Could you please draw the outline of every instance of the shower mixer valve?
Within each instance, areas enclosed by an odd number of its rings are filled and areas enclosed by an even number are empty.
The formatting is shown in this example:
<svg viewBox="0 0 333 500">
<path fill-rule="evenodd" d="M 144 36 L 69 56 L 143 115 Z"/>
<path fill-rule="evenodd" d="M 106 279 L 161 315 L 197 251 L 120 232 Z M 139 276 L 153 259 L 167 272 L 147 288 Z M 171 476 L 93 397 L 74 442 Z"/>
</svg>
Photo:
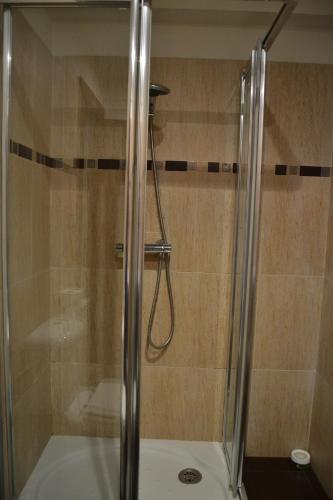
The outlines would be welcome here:
<svg viewBox="0 0 333 500">
<path fill-rule="evenodd" d="M 168 243 L 165 243 L 160 241 L 156 243 L 151 243 L 145 244 L 144 249 L 145 254 L 171 254 L 172 250 L 172 245 Z M 116 246 L 116 252 L 119 253 L 123 253 L 124 249 L 124 247 L 123 243 L 117 243 Z"/>
</svg>

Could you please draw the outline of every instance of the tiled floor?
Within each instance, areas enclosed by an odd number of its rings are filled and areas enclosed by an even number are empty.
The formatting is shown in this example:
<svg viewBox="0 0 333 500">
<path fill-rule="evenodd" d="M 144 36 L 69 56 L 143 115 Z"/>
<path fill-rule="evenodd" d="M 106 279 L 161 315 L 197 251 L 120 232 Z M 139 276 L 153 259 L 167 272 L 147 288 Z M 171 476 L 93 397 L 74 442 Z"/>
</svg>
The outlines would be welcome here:
<svg viewBox="0 0 333 500">
<path fill-rule="evenodd" d="M 115 500 L 119 498 L 119 441 L 115 439 L 68 436 L 52 436 L 42 454 L 40 459 L 20 496 L 20 500 Z M 140 500 L 233 500 L 228 488 L 227 470 L 219 443 L 154 440 L 143 439 L 141 443 L 140 468 Z M 187 467 L 199 469 L 202 474 L 202 480 L 197 484 L 184 484 L 179 481 L 178 472 Z"/>
<path fill-rule="evenodd" d="M 251 458 L 246 458 L 244 469 L 244 481 L 245 487 L 249 500 L 329 500 L 312 469 L 302 471 L 297 469 L 291 460 L 287 458 Z"/>
</svg>

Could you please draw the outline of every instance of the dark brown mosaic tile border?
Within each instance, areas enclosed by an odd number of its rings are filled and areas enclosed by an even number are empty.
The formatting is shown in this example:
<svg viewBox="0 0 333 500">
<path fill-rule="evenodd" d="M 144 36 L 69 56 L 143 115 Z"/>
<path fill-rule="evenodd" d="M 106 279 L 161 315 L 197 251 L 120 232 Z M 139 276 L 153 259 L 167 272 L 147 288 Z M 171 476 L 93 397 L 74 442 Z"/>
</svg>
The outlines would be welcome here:
<svg viewBox="0 0 333 500">
<path fill-rule="evenodd" d="M 331 167 L 314 166 L 300 165 L 301 166 L 281 165 L 275 165 L 275 175 L 297 175 L 301 176 L 322 177 L 331 177 Z"/>
<path fill-rule="evenodd" d="M 67 167 L 77 169 L 125 170 L 126 161 L 122 159 L 104 158 L 96 159 L 76 158 L 72 159 L 54 158 L 33 150 L 29 147 L 11 140 L 10 143 L 10 152 L 13 154 L 51 168 L 63 168 Z M 205 162 L 183 161 L 165 160 L 167 161 L 157 161 L 156 164 L 159 170 L 183 172 L 190 171 L 200 171 L 212 173 L 238 173 L 238 163 L 212 162 Z M 318 177 L 330 177 L 332 170 L 330 167 L 316 166 L 308 166 L 300 165 L 296 166 L 284 165 L 276 165 L 270 170 L 277 175 L 292 175 Z M 147 170 L 152 170 L 152 161 L 148 159 L 147 164 Z"/>
</svg>

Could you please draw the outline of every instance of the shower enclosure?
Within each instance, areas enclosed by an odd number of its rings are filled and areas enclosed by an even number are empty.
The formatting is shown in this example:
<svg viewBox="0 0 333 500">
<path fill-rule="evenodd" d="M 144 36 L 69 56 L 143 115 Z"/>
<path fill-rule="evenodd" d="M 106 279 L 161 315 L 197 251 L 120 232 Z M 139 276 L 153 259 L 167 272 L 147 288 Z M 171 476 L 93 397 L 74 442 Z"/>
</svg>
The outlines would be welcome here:
<svg viewBox="0 0 333 500">
<path fill-rule="evenodd" d="M 201 495 L 215 494 L 217 498 L 247 497 L 241 484 L 247 412 L 260 204 L 260 188 L 266 52 L 294 7 L 295 2 L 286 2 L 266 38 L 254 48 L 241 78 L 239 162 L 234 167 L 237 174 L 237 198 L 232 293 L 231 329 L 224 415 L 223 457 L 222 443 L 188 444 L 186 455 L 179 442 L 142 440 L 140 428 L 142 285 L 144 272 L 147 164 L 152 6 L 149 0 L 89 2 L 18 2 L 14 0 L 3 6 L 2 137 L 2 290 L 3 322 L 1 362 L 2 420 L 2 498 L 9 499 L 95 498 L 133 500 L 148 500 L 151 487 L 159 495 L 158 467 L 154 465 L 162 449 L 169 462 L 170 483 L 175 475 L 173 471 L 193 454 L 204 458 L 206 477 L 211 473 L 212 483 L 203 482 Z M 179 476 L 183 482 L 195 482 L 201 478 L 190 464 Z M 165 260 L 172 311 L 169 259 L 167 254 Z"/>
</svg>

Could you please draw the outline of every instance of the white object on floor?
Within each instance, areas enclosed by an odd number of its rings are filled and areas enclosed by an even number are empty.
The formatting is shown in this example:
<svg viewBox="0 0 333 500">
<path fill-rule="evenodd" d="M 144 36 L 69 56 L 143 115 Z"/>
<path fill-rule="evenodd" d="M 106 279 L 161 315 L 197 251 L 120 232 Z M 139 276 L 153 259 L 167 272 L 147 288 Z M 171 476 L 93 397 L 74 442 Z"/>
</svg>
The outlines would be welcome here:
<svg viewBox="0 0 333 500">
<path fill-rule="evenodd" d="M 53 436 L 49 441 L 19 498 L 25 500 L 119 500 L 119 439 L 95 438 L 71 436 Z M 227 470 L 220 444 L 208 442 L 197 442 L 142 439 L 141 443 L 140 464 L 140 500 L 234 500 L 228 488 Z M 202 480 L 196 484 L 184 484 L 179 481 L 178 474 L 181 470 L 188 467 L 198 469 L 202 475 Z"/>
<path fill-rule="evenodd" d="M 298 465 L 306 465 L 310 464 L 311 458 L 311 457 L 310 453 L 305 450 L 301 449 L 293 449 L 291 453 L 291 460 Z"/>
</svg>

